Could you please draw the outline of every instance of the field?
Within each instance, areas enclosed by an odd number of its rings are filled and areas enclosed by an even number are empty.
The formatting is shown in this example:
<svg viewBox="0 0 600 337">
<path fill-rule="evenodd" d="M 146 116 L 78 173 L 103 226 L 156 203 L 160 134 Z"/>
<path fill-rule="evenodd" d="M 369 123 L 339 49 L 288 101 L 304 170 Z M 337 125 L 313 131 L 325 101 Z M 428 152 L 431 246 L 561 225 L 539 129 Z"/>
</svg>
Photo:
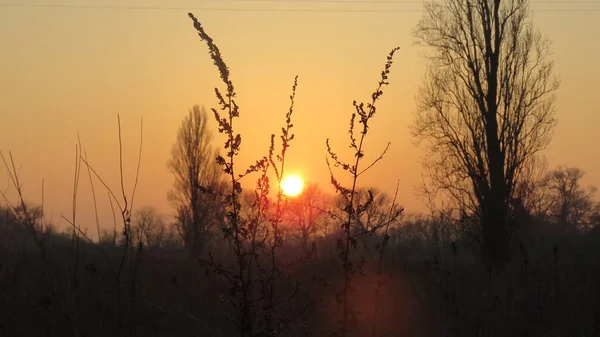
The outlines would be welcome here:
<svg viewBox="0 0 600 337">
<path fill-rule="evenodd" d="M 350 301 L 358 312 L 349 335 L 356 336 L 596 336 L 599 330 L 600 296 L 597 246 L 593 247 L 588 238 L 581 238 L 582 243 L 559 246 L 556 255 L 552 244 L 540 245 L 525 264 L 524 256 L 517 256 L 501 275 L 489 275 L 478 260 L 459 249 L 455 257 L 451 249 L 442 250 L 441 258 L 425 253 L 408 255 L 400 244 L 389 247 L 381 275 L 376 271 L 376 263 L 366 260 L 361 272 L 353 276 Z M 21 244 L 4 251 L 0 264 L 0 334 L 6 336 L 236 336 L 235 309 L 230 305 L 231 297 L 225 282 L 179 251 L 137 251 L 125 266 L 127 276 L 121 283 L 121 306 L 117 304 L 117 290 L 114 276 L 105 258 L 89 245 L 81 243 L 78 261 L 74 260 L 68 238 L 59 237 L 49 241 L 50 262 L 44 263 L 33 245 Z M 281 333 L 285 336 L 329 336 L 339 324 L 340 306 L 336 301 L 334 288 L 340 283 L 342 271 L 332 246 L 324 241 L 311 258 L 287 271 L 282 292 L 291 292 L 299 284 L 297 294 L 277 310 L 278 314 L 289 317 L 289 324 Z M 355 256 L 368 256 L 365 250 L 358 249 Z"/>
</svg>

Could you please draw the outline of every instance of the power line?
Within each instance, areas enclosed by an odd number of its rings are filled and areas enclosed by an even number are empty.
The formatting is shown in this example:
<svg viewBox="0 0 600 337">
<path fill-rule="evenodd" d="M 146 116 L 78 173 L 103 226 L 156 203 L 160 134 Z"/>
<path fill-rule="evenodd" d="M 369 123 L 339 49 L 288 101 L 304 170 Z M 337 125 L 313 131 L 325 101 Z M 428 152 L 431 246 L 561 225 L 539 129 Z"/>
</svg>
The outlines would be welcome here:
<svg viewBox="0 0 600 337">
<path fill-rule="evenodd" d="M 29 4 L 7 3 L 0 3 L 0 7 L 7 8 L 19 8 L 74 9 L 86 9 L 129 10 L 143 10 L 166 11 L 218 11 L 241 12 L 301 12 L 334 13 L 422 13 L 423 9 L 371 9 L 367 8 L 361 9 L 308 9 L 296 8 L 292 9 L 288 8 L 238 8 L 226 7 L 222 8 L 214 7 L 178 7 L 156 6 L 125 5 L 121 6 L 111 5 L 87 5 L 65 4 Z M 533 12 L 600 12 L 600 8 L 571 9 L 532 9 Z M 295 0 L 302 2 L 317 2 L 314 0 Z M 560 3 L 558 2 L 531 2 L 540 4 L 545 3 Z M 409 3 L 404 0 L 397 3 Z M 600 4 L 600 1 L 586 3 L 596 3 Z M 359 1 L 347 0 L 349 2 L 357 2 Z M 252 1 L 250 0 L 236 0 L 239 1 Z M 341 2 L 332 0 L 331 2 Z M 293 1 L 283 1 L 287 3 Z M 264 1 L 273 1 L 271 0 L 261 0 Z"/>
<path fill-rule="evenodd" d="M 191 10 L 200 11 L 222 11 L 245 12 L 383 12 L 423 12 L 419 9 L 390 9 L 386 10 L 382 9 L 306 9 L 260 8 L 236 8 L 198 7 L 175 7 L 153 6 L 139 6 L 135 5 L 127 6 L 95 5 L 62 5 L 58 4 L 54 5 L 32 4 L 0 4 L 0 7 L 27 8 L 50 8 L 57 9 L 61 8 L 76 9 L 99 9 L 122 10 L 134 10 L 183 11 Z"/>
<path fill-rule="evenodd" d="M 307 3 L 316 4 L 320 3 L 327 4 L 334 4 L 338 3 L 343 4 L 423 4 L 431 1 L 417 0 L 204 0 L 204 2 L 232 2 L 277 3 Z M 530 4 L 564 4 L 568 5 L 575 4 L 600 4 L 600 0 L 574 0 L 570 1 L 558 0 L 554 1 L 550 0 L 539 0 L 537 1 L 529 1 Z"/>
</svg>

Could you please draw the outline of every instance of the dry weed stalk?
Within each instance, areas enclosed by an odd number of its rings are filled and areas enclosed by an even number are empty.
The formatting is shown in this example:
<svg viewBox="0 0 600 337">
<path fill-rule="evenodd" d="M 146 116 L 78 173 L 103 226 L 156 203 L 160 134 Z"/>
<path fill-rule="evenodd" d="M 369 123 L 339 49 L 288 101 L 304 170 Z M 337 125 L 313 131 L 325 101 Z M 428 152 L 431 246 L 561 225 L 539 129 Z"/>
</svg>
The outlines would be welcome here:
<svg viewBox="0 0 600 337">
<path fill-rule="evenodd" d="M 275 144 L 275 135 L 272 133 L 268 155 L 261 158 L 241 173 L 237 168 L 235 159 L 240 153 L 242 138 L 240 134 L 235 132 L 234 123 L 239 116 L 239 107 L 236 102 L 236 94 L 229 70 L 222 57 L 220 50 L 193 14 L 189 13 L 191 19 L 200 39 L 206 42 L 211 57 L 226 88 L 224 93 L 214 88 L 220 109 L 212 109 L 218 125 L 218 132 L 226 136 L 224 147 L 226 154 L 215 159 L 229 179 L 230 190 L 223 200 L 229 209 L 227 213 L 228 222 L 223 229 L 224 236 L 231 241 L 235 264 L 234 270 L 229 270 L 213 259 L 209 252 L 209 259 L 199 259 L 200 263 L 228 281 L 230 285 L 229 292 L 235 300 L 234 306 L 238 312 L 236 322 L 242 336 L 269 335 L 278 335 L 289 320 L 276 314 L 276 308 L 277 281 L 281 276 L 277 252 L 282 244 L 280 226 L 285 199 L 279 186 L 274 216 L 270 215 L 271 202 L 269 198 L 270 184 L 268 175 L 271 169 L 275 171 L 277 181 L 280 186 L 284 174 L 286 152 L 295 136 L 291 133 L 294 102 L 297 85 L 296 76 L 290 98 L 291 104 L 286 116 L 286 122 L 280 136 L 282 144 L 281 152 L 274 158 Z M 248 216 L 242 216 L 241 209 L 242 179 L 254 173 L 260 174 L 254 191 L 253 212 Z M 198 186 L 204 193 L 211 193 L 207 187 Z"/>
<path fill-rule="evenodd" d="M 126 286 L 124 273 L 125 269 L 125 265 L 131 253 L 131 235 L 132 219 L 131 219 L 137 186 L 139 179 L 139 172 L 141 164 L 141 158 L 143 143 L 143 119 L 140 123 L 140 141 L 135 178 L 131 194 L 129 198 L 125 190 L 123 164 L 123 149 L 121 123 L 120 116 L 117 114 L 118 130 L 119 156 L 119 174 L 121 194 L 122 200 L 121 201 L 109 186 L 100 176 L 87 160 L 87 154 L 83 157 L 80 152 L 79 158 L 86 166 L 88 170 L 88 174 L 93 174 L 100 182 L 109 194 L 109 198 L 114 217 L 114 208 L 112 203 L 114 200 L 121 215 L 121 220 L 123 224 L 123 242 L 121 254 L 115 267 L 113 261 L 102 249 L 86 236 L 86 239 L 102 253 L 109 261 L 111 268 L 114 269 L 114 277 L 116 289 L 116 304 L 117 302 L 116 314 L 117 324 L 119 328 L 133 329 L 131 322 L 133 318 L 134 306 L 136 294 L 135 289 L 135 279 L 140 250 L 138 249 L 135 257 L 130 257 L 128 261 L 133 261 L 129 272 L 130 276 L 129 293 L 129 319 L 125 322 L 126 310 L 123 297 L 123 287 Z M 76 228 L 74 223 L 63 217 L 66 221 L 70 222 L 73 227 Z M 116 220 L 115 225 L 114 241 L 116 241 Z M 84 233 L 77 227 L 79 232 L 84 235 Z"/>
<path fill-rule="evenodd" d="M 349 294 L 351 290 L 351 276 L 356 270 L 350 258 L 351 248 L 356 248 L 356 234 L 352 230 L 352 225 L 356 220 L 373 202 L 373 194 L 369 190 L 369 198 L 363 203 L 356 204 L 355 198 L 357 190 L 358 178 L 382 159 L 389 147 L 389 142 L 380 156 L 364 169 L 358 168 L 364 156 L 363 148 L 365 139 L 369 129 L 369 122 L 376 114 L 376 104 L 383 93 L 382 89 L 384 85 L 388 85 L 388 79 L 395 52 L 400 48 L 394 48 L 389 54 L 377 88 L 371 95 L 371 100 L 368 104 L 352 102 L 356 111 L 352 113 L 349 126 L 350 146 L 353 150 L 355 159 L 353 164 L 341 160 L 331 147 L 328 138 L 326 142 L 328 155 L 327 162 L 330 172 L 331 182 L 335 189 L 336 193 L 340 193 L 346 202 L 344 209 L 344 218 L 341 226 L 344 232 L 343 238 L 338 238 L 337 246 L 344 272 L 343 289 L 335 295 L 342 306 L 342 316 L 340 322 L 339 336 L 345 337 L 350 327 L 356 324 L 356 312 L 349 303 Z M 344 187 L 334 175 L 331 167 L 330 158 L 335 167 L 340 167 L 351 175 L 351 188 Z M 355 123 L 357 115 L 362 128 L 358 141 L 355 133 Z"/>
</svg>

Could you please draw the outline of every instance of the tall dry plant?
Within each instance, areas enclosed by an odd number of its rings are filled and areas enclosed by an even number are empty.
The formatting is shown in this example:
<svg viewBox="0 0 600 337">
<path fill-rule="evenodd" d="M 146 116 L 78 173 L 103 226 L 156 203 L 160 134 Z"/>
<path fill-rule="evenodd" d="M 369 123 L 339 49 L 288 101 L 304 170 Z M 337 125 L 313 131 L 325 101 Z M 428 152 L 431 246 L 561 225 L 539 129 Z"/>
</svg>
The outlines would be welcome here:
<svg viewBox="0 0 600 337">
<path fill-rule="evenodd" d="M 270 270 L 268 275 L 265 280 L 266 287 L 264 293 L 267 299 L 265 310 L 265 328 L 267 332 L 273 335 L 280 333 L 285 327 L 289 321 L 286 317 L 276 316 L 276 306 L 277 282 L 282 276 L 282 270 L 277 259 L 277 250 L 283 248 L 283 243 L 281 225 L 284 215 L 284 208 L 287 203 L 287 199 L 281 187 L 285 171 L 286 155 L 291 141 L 296 137 L 291 131 L 293 125 L 291 117 L 293 113 L 298 80 L 298 76 L 296 76 L 293 84 L 289 110 L 286 114 L 285 125 L 281 130 L 281 151 L 276 155 L 274 155 L 274 143 L 275 135 L 271 134 L 271 144 L 268 157 L 271 166 L 274 171 L 277 182 L 277 192 L 275 206 L 275 214 L 269 218 L 272 234 L 271 246 L 269 251 L 270 265 Z"/>
<path fill-rule="evenodd" d="M 373 194 L 369 190 L 369 196 L 363 204 L 355 200 L 358 186 L 358 178 L 382 159 L 389 147 L 389 142 L 380 156 L 367 166 L 361 169 L 360 165 L 364 156 L 364 142 L 369 129 L 369 123 L 376 113 L 376 103 L 383 94 L 383 86 L 389 84 L 388 79 L 395 52 L 400 48 L 394 48 L 387 57 L 387 61 L 376 90 L 371 94 L 371 102 L 365 104 L 354 101 L 353 105 L 356 111 L 352 113 L 349 126 L 350 146 L 354 152 L 354 163 L 346 162 L 339 158 L 337 154 L 331 149 L 329 137 L 326 141 L 328 155 L 327 162 L 330 172 L 331 182 L 335 189 L 336 193 L 340 193 L 345 200 L 344 211 L 341 227 L 344 234 L 337 241 L 337 247 L 343 268 L 344 275 L 343 288 L 335 295 L 342 306 L 342 316 L 340 321 L 339 336 L 345 337 L 352 326 L 356 324 L 356 312 L 349 302 L 349 297 L 352 287 L 352 274 L 357 270 L 350 257 L 351 249 L 356 248 L 357 243 L 356 236 L 362 234 L 352 230 L 352 225 L 362 213 L 366 211 L 373 201 Z M 351 178 L 351 188 L 344 187 L 340 181 L 336 178 L 332 170 L 330 159 L 335 167 L 339 167 L 348 172 Z M 355 123 L 358 116 L 358 123 L 362 126 L 359 137 L 356 136 Z"/>
<path fill-rule="evenodd" d="M 93 183 L 91 176 L 92 172 L 101 182 L 108 191 L 111 197 L 117 204 L 121 212 L 124 227 L 123 232 L 125 239 L 123 250 L 118 265 L 115 269 L 116 291 L 117 297 L 116 318 L 119 328 L 126 327 L 131 328 L 131 324 L 126 325 L 123 318 L 125 314 L 124 301 L 122 291 L 125 285 L 124 280 L 124 269 L 129 250 L 131 227 L 131 211 L 138 180 L 141 155 L 141 141 L 135 183 L 131 198 L 126 197 L 123 178 L 123 160 L 120 117 L 118 118 L 119 132 L 119 150 L 121 187 L 123 194 L 123 202 L 119 201 L 111 190 L 87 161 L 87 155 L 84 155 L 79 137 L 76 145 L 71 218 L 61 215 L 62 219 L 68 222 L 72 226 L 70 260 L 66 267 L 70 277 L 66 290 L 60 289 L 64 286 L 59 284 L 57 277 L 59 273 L 60 266 L 55 264 L 52 257 L 47 248 L 44 234 L 45 228 L 43 181 L 42 182 L 42 201 L 41 214 L 37 214 L 38 210 L 30 208 L 25 201 L 23 190 L 12 154 L 9 152 L 9 161 L 0 151 L 0 156 L 8 173 L 11 182 L 17 193 L 18 205 L 13 205 L 8 199 L 4 192 L 0 192 L 3 198 L 18 220 L 31 234 L 34 244 L 38 247 L 44 268 L 43 272 L 52 290 L 51 297 L 57 301 L 62 312 L 67 319 L 71 328 L 73 336 L 81 336 L 81 328 L 79 318 L 78 298 L 80 294 L 81 253 L 81 240 L 84 239 L 95 248 L 106 258 L 108 263 L 113 266 L 112 260 L 109 255 L 92 240 L 81 227 L 77 220 L 77 200 L 82 162 L 87 166 L 94 197 L 94 206 L 96 214 L 96 225 L 99 234 L 99 225 L 97 215 L 97 207 Z M 132 284 L 130 290 L 129 324 L 131 323 L 133 303 L 134 289 Z M 39 218 L 41 223 L 35 220 Z"/>
<path fill-rule="evenodd" d="M 269 196 L 270 189 L 269 172 L 274 170 L 278 185 L 280 185 L 285 169 L 285 156 L 294 136 L 291 132 L 294 103 L 297 85 L 296 76 L 290 98 L 291 104 L 286 116 L 286 121 L 281 133 L 281 152 L 275 155 L 275 135 L 272 134 L 268 154 L 244 170 L 237 169 L 235 158 L 239 155 L 242 141 L 241 135 L 235 131 L 234 124 L 239 115 L 239 107 L 236 101 L 236 94 L 229 70 L 222 57 L 220 50 L 193 14 L 188 13 L 200 38 L 207 43 L 210 56 L 219 71 L 221 79 L 226 87 L 225 92 L 215 88 L 220 110 L 212 109 L 218 125 L 218 132 L 227 136 L 224 146 L 225 156 L 217 155 L 217 162 L 228 177 L 230 187 L 223 200 L 227 208 L 227 221 L 221 230 L 231 244 L 235 262 L 233 269 L 224 267 L 220 262 L 215 261 L 210 252 L 208 259 L 199 259 L 200 263 L 228 281 L 230 294 L 234 299 L 233 303 L 237 313 L 236 323 L 242 336 L 271 335 L 279 335 L 289 321 L 288 317 L 278 314 L 277 306 L 286 301 L 279 300 L 278 281 L 282 275 L 276 252 L 282 247 L 281 231 L 280 226 L 285 198 L 279 186 L 275 206 L 271 204 Z M 260 174 L 254 192 L 254 200 L 249 216 L 243 216 L 241 207 L 242 179 L 254 173 Z M 206 186 L 198 186 L 204 193 L 212 193 Z M 273 215 L 271 210 L 272 205 L 275 209 Z"/>
<path fill-rule="evenodd" d="M 14 204 L 10 201 L 5 192 L 0 191 L 2 198 L 17 221 L 29 232 L 34 243 L 37 247 L 39 251 L 42 265 L 44 269 L 42 273 L 51 290 L 51 296 L 58 302 L 61 312 L 70 324 L 72 334 L 76 337 L 80 335 L 80 330 L 75 300 L 77 288 L 77 276 L 79 252 L 79 236 L 74 227 L 72 239 L 75 257 L 75 265 L 71 267 L 72 275 L 70 282 L 68 291 L 62 291 L 61 286 L 56 277 L 56 266 L 47 248 L 44 233 L 44 188 L 42 179 L 42 206 L 40 210 L 30 207 L 25 201 L 25 197 L 22 184 L 19 178 L 19 171 L 16 166 L 12 153 L 9 151 L 8 160 L 0 150 L 0 157 L 8 174 L 10 183 L 15 190 L 17 195 L 17 204 Z M 75 180 L 74 189 L 73 200 L 76 200 L 79 162 L 76 160 Z M 79 155 L 80 147 L 76 146 L 76 157 Z M 75 217 L 76 211 L 74 206 L 73 211 L 73 220 Z M 37 223 L 39 218 L 42 223 Z"/>
<path fill-rule="evenodd" d="M 73 336 L 81 336 L 85 328 L 80 321 L 81 315 L 78 304 L 83 296 L 81 282 L 82 260 L 81 243 L 82 239 L 99 251 L 106 260 L 115 280 L 116 305 L 115 316 L 118 328 L 130 336 L 134 329 L 133 322 L 134 304 L 137 299 L 136 288 L 136 280 L 137 266 L 140 257 L 139 247 L 134 260 L 132 259 L 131 244 L 131 212 L 138 181 L 141 159 L 142 141 L 140 141 L 140 154 L 138 158 L 136 175 L 131 198 L 126 195 L 124 183 L 122 138 L 120 118 L 118 116 L 119 143 L 120 183 L 123 200 L 120 200 L 88 162 L 87 155 L 83 150 L 79 138 L 76 145 L 72 203 L 72 209 L 70 217 L 60 216 L 72 226 L 71 238 L 70 263 L 62 265 L 55 263 L 45 241 L 47 231 L 44 210 L 44 191 L 42 179 L 42 204 L 41 209 L 30 207 L 25 201 L 23 190 L 12 154 L 10 152 L 8 160 L 0 151 L 0 155 L 8 174 L 11 182 L 16 191 L 18 205 L 11 203 L 5 192 L 0 191 L 1 196 L 18 221 L 28 230 L 32 237 L 34 243 L 39 249 L 43 268 L 43 273 L 52 292 L 47 296 L 49 301 L 56 300 L 62 313 L 69 324 Z M 97 204 L 93 182 L 92 175 L 96 177 L 108 191 L 112 209 L 114 201 L 121 213 L 124 240 L 122 246 L 122 251 L 116 262 L 106 251 L 90 238 L 82 228 L 77 220 L 77 205 L 81 167 L 82 163 L 87 166 L 93 196 L 96 219 L 96 228 L 100 238 Z M 69 277 L 67 284 L 61 284 L 59 280 L 62 268 L 66 268 Z M 129 274 L 125 267 L 129 261 Z M 125 299 L 126 294 L 129 298 L 128 304 Z"/>
<path fill-rule="evenodd" d="M 91 165 L 87 158 L 87 153 L 83 157 L 79 151 L 81 161 L 86 165 L 89 174 L 97 178 L 108 193 L 114 217 L 114 201 L 120 214 L 123 227 L 122 231 L 123 239 L 120 257 L 115 261 L 101 248 L 95 243 L 72 221 L 64 217 L 62 218 L 70 223 L 86 240 L 100 251 L 107 259 L 114 276 L 116 295 L 116 309 L 115 314 L 118 328 L 131 332 L 134 328 L 132 324 L 136 299 L 136 281 L 137 269 L 141 256 L 141 246 L 132 247 L 132 214 L 139 177 L 139 172 L 141 164 L 141 158 L 143 143 L 143 119 L 140 124 L 140 140 L 136 170 L 131 196 L 127 194 L 124 181 L 122 132 L 120 116 L 117 114 L 118 130 L 119 158 L 119 178 L 121 194 L 119 198 Z M 115 231 L 112 242 L 116 241 L 116 218 L 115 221 Z M 94 204 L 96 208 L 95 191 L 94 193 Z M 128 303 L 124 296 L 128 294 Z M 125 268 L 129 262 L 129 270 Z M 79 170 L 76 166 L 77 177 Z"/>
</svg>

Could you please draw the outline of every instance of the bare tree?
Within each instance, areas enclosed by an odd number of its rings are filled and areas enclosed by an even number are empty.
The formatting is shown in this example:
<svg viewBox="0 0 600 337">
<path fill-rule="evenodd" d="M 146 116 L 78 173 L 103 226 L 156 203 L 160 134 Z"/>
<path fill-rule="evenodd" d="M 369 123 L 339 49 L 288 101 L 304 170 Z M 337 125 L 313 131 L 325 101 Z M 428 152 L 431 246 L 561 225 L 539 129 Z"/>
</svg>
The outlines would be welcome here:
<svg viewBox="0 0 600 337">
<path fill-rule="evenodd" d="M 136 246 L 139 242 L 144 246 L 151 249 L 161 247 L 167 235 L 167 229 L 163 218 L 156 208 L 151 206 L 145 206 L 135 211 L 132 227 L 132 243 Z"/>
<path fill-rule="evenodd" d="M 413 213 L 405 215 L 401 225 L 397 227 L 393 234 L 398 249 L 402 249 L 402 256 L 411 257 L 417 256 L 421 258 L 425 257 L 425 247 L 428 242 L 429 244 L 429 232 L 427 222 L 428 220 L 425 214 L 419 213 Z"/>
<path fill-rule="evenodd" d="M 310 250 L 310 240 L 317 232 L 322 224 L 323 226 L 323 220 L 328 217 L 327 211 L 329 202 L 329 196 L 322 191 L 317 184 L 309 184 L 300 195 L 287 201 L 285 216 L 291 231 L 299 232 L 302 246 L 306 253 Z"/>
<path fill-rule="evenodd" d="M 418 140 L 427 140 L 429 151 L 427 165 L 431 185 L 444 192 L 464 214 L 472 216 L 480 227 L 482 238 L 482 256 L 484 265 L 501 267 L 510 261 L 511 218 L 510 214 L 516 186 L 520 179 L 526 164 L 549 143 L 554 125 L 554 93 L 559 84 L 553 73 L 553 64 L 549 60 L 549 41 L 533 28 L 527 0 L 446 0 L 426 3 L 424 16 L 414 32 L 418 42 L 434 51 L 428 55 L 429 68 L 425 82 L 418 94 L 419 109 L 413 131 Z"/>
<path fill-rule="evenodd" d="M 203 251 L 215 229 L 219 226 L 221 219 L 219 213 L 222 203 L 217 196 L 222 188 L 222 174 L 219 166 L 216 162 L 217 152 L 211 145 L 212 133 L 208 126 L 208 116 L 204 108 L 195 105 L 183 120 L 178 132 L 177 139 L 172 149 L 168 166 L 175 178 L 172 189 L 169 194 L 169 198 L 176 210 L 178 230 L 186 246 L 194 257 Z M 210 189 L 210 193 L 205 191 Z M 205 189 L 204 193 L 201 188 Z"/>
<path fill-rule="evenodd" d="M 366 206 L 365 210 L 361 215 L 356 217 L 355 224 L 359 233 L 374 233 L 379 229 L 389 224 L 394 224 L 397 217 L 390 223 L 390 213 L 394 214 L 400 211 L 403 208 L 396 204 L 394 198 L 387 193 L 377 188 L 373 187 L 368 189 L 365 188 L 361 188 L 357 190 L 356 200 L 360 203 L 366 203 L 372 193 L 372 201 Z"/>
<path fill-rule="evenodd" d="M 593 214 L 595 204 L 593 200 L 593 196 L 596 191 L 595 186 L 590 186 L 586 187 L 581 185 L 581 180 L 585 174 L 581 169 L 571 167 L 561 166 L 548 173 L 547 180 L 547 188 L 551 203 L 549 216 L 552 221 L 558 225 L 560 229 L 566 232 L 573 232 L 577 230 L 586 228 L 590 221 L 590 218 Z"/>
<path fill-rule="evenodd" d="M 578 229 L 582 230 L 591 226 L 594 222 L 593 218 L 600 206 L 593 198 L 596 191 L 596 186 L 583 186 L 581 181 L 585 174 L 580 168 L 560 166 L 552 170 L 538 170 L 537 174 L 526 181 L 522 182 L 519 187 L 519 198 L 522 198 L 526 209 L 539 223 L 557 225 L 562 232 L 572 232 Z"/>
<path fill-rule="evenodd" d="M 516 190 L 516 198 L 522 202 L 525 209 L 533 216 L 537 218 L 542 222 L 549 221 L 548 216 L 553 202 L 549 196 L 547 187 L 548 183 L 548 174 L 547 163 L 544 158 L 538 157 L 528 162 L 524 168 L 521 181 L 519 181 Z"/>
</svg>

